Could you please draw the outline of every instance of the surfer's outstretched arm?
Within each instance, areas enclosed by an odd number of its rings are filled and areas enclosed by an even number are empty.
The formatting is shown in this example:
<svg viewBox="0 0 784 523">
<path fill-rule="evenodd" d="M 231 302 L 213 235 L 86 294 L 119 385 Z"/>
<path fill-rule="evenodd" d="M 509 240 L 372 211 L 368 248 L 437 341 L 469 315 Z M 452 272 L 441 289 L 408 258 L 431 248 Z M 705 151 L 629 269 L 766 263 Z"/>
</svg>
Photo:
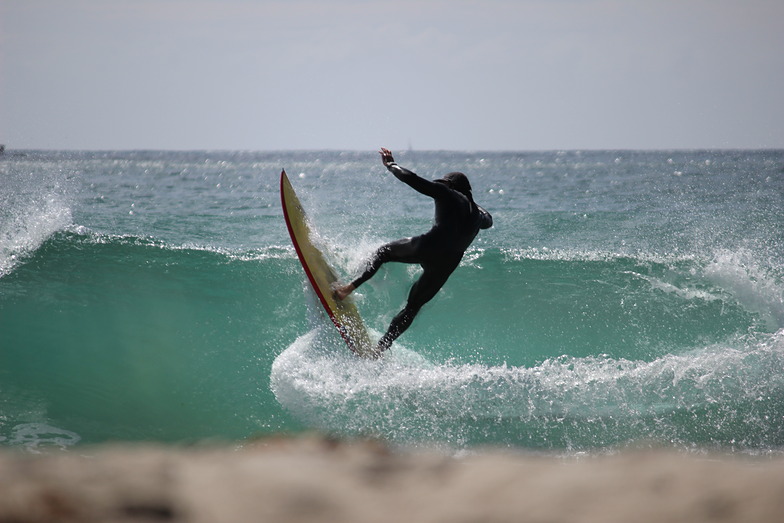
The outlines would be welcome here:
<svg viewBox="0 0 784 523">
<path fill-rule="evenodd" d="M 488 213 L 485 209 L 478 205 L 476 205 L 480 215 L 480 223 L 479 225 L 480 229 L 487 229 L 493 226 L 493 219 L 489 212 Z"/>
<path fill-rule="evenodd" d="M 382 157 L 382 162 L 387 169 L 399 180 L 405 183 L 417 191 L 425 195 L 435 198 L 440 194 L 442 194 L 448 190 L 444 185 L 433 181 L 422 178 L 414 172 L 399 165 L 394 161 L 391 151 L 385 148 L 381 148 L 380 153 Z"/>
</svg>

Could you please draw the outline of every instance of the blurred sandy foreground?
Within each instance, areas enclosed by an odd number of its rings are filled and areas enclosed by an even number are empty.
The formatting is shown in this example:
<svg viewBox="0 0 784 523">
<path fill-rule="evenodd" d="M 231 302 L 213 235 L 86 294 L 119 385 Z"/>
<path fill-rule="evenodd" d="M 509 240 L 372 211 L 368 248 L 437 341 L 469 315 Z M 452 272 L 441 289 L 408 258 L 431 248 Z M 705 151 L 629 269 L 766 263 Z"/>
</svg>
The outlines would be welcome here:
<svg viewBox="0 0 784 523">
<path fill-rule="evenodd" d="M 437 452 L 391 449 L 376 442 L 339 442 L 316 436 L 293 438 L 272 438 L 246 444 L 241 447 L 178 448 L 161 446 L 80 448 L 66 452 L 32 455 L 6 450 L 0 453 L 0 523 L 80 521 L 113 522 L 403 522 L 488 523 L 511 522 L 767 522 L 784 522 L 784 458 L 751 458 L 687 455 L 668 450 L 627 451 L 613 456 L 573 458 L 538 457 L 491 450 L 457 458 Z"/>
</svg>

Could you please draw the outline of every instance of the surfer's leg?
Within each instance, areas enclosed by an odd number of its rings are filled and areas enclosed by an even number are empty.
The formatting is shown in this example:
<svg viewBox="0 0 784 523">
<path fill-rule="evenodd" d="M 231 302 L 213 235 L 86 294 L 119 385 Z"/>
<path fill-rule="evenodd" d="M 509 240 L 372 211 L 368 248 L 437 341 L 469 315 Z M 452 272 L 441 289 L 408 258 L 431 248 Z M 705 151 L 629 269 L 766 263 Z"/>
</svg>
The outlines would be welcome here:
<svg viewBox="0 0 784 523">
<path fill-rule="evenodd" d="M 425 269 L 421 277 L 412 286 L 406 305 L 393 319 L 386 333 L 378 342 L 378 352 L 386 351 L 397 338 L 407 330 L 422 307 L 434 297 L 446 282 L 454 267 L 442 267 L 438 269 Z"/>
<path fill-rule="evenodd" d="M 378 249 L 367 263 L 365 271 L 351 283 L 344 285 L 334 287 L 335 294 L 341 300 L 348 296 L 354 290 L 372 277 L 384 263 L 391 262 L 418 263 L 417 252 L 417 242 L 416 238 L 408 238 L 385 244 Z"/>
</svg>

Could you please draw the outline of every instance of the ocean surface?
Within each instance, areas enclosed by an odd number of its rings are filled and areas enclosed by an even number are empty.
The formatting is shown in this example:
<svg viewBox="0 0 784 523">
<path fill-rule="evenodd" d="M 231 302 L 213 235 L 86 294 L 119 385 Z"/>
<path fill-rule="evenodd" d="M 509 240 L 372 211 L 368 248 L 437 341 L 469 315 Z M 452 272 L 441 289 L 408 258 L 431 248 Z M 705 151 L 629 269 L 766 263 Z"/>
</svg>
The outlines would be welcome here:
<svg viewBox="0 0 784 523">
<path fill-rule="evenodd" d="M 116 441 L 195 443 L 208 440 L 239 442 L 261 435 L 317 430 L 338 435 L 379 437 L 396 444 L 469 450 L 490 445 L 535 452 L 602 453 L 643 445 L 762 454 L 784 451 L 784 151 L 706 151 L 398 152 L 397 162 L 430 179 L 458 169 L 470 177 L 476 201 L 492 212 L 496 225 L 481 233 L 444 288 L 380 362 L 354 358 L 317 305 L 291 245 L 280 209 L 279 173 L 285 167 L 330 259 L 346 279 L 356 274 L 372 251 L 384 242 L 424 232 L 432 225 L 433 203 L 386 173 L 376 152 L 73 152 L 8 150 L 0 159 L 0 446 L 37 450 Z M 380 336 L 402 305 L 419 268 L 398 264 L 387 266 L 356 293 L 357 304 L 374 336 Z"/>
</svg>

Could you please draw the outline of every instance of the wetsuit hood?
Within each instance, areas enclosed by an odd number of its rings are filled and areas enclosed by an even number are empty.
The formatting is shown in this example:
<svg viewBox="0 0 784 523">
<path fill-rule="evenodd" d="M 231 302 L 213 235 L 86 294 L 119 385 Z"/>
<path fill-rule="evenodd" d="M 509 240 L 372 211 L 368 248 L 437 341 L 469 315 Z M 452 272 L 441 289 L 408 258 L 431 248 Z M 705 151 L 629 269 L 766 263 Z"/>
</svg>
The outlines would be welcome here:
<svg viewBox="0 0 784 523">
<path fill-rule="evenodd" d="M 472 201 L 471 186 L 467 177 L 463 172 L 452 172 L 447 174 L 442 179 L 435 180 L 436 182 L 445 184 L 451 188 L 463 194 Z"/>
</svg>

